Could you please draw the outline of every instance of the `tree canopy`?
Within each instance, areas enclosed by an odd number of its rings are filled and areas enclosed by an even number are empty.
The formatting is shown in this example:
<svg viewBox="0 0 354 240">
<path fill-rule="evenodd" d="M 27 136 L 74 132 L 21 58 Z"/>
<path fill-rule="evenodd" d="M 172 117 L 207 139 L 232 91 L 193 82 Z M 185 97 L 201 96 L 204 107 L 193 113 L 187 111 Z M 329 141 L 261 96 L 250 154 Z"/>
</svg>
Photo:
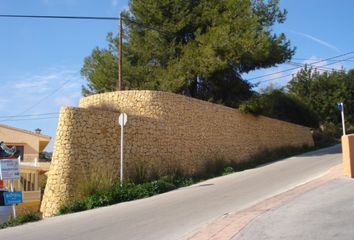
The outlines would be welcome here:
<svg viewBox="0 0 354 240">
<path fill-rule="evenodd" d="M 289 89 L 289 93 L 309 106 L 312 110 L 316 112 L 322 123 L 330 122 L 340 126 L 341 120 L 340 113 L 336 107 L 336 103 L 343 102 L 345 106 L 345 113 L 347 121 L 352 124 L 354 123 L 354 69 L 347 72 L 343 71 L 325 72 L 321 73 L 315 69 L 306 66 L 306 67 L 299 71 L 293 79 L 289 83 L 287 87 Z"/>
<path fill-rule="evenodd" d="M 272 34 L 272 25 L 285 22 L 286 12 L 279 7 L 279 0 L 163 0 L 159 1 L 151 0 L 129 0 L 129 10 L 123 13 L 123 17 L 126 28 L 123 49 L 123 78 L 126 89 L 145 89 L 169 91 L 224 104 L 236 108 L 240 102 L 251 97 L 252 93 L 252 84 L 242 79 L 241 74 L 257 69 L 271 67 L 289 60 L 295 52 L 284 34 Z M 109 43 L 107 48 L 95 48 L 90 56 L 86 57 L 81 73 L 88 80 L 88 84 L 83 87 L 83 95 L 115 90 L 118 69 L 116 40 L 110 33 L 107 38 Z"/>
<path fill-rule="evenodd" d="M 306 105 L 299 100 L 285 92 L 283 89 L 274 89 L 270 87 L 264 90 L 260 94 L 256 94 L 249 100 L 241 104 L 240 109 L 242 112 L 251 113 L 257 115 L 262 115 L 297 124 L 307 126 L 313 128 L 318 128 L 319 124 L 319 120 L 316 113 L 313 111 Z"/>
</svg>

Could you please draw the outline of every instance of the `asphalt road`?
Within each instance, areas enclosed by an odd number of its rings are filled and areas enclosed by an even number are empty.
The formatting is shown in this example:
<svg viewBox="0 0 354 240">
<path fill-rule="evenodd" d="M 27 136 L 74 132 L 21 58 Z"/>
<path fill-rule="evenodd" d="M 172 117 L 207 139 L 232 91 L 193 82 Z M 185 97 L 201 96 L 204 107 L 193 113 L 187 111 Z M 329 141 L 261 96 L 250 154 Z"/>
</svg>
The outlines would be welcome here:
<svg viewBox="0 0 354 240">
<path fill-rule="evenodd" d="M 270 197 L 288 190 L 324 174 L 332 167 L 341 163 L 341 149 L 339 145 L 333 147 L 295 157 L 253 169 L 213 179 L 188 187 L 149 198 L 120 204 L 75 214 L 50 218 L 46 220 L 17 227 L 0 230 L 0 239 L 23 240 L 31 239 L 36 240 L 40 239 L 57 240 L 80 239 L 91 240 L 89 239 L 115 240 L 127 239 L 131 240 L 138 239 L 156 240 L 161 239 L 184 239 L 197 231 L 204 226 L 226 214 L 238 211 Z"/>
</svg>

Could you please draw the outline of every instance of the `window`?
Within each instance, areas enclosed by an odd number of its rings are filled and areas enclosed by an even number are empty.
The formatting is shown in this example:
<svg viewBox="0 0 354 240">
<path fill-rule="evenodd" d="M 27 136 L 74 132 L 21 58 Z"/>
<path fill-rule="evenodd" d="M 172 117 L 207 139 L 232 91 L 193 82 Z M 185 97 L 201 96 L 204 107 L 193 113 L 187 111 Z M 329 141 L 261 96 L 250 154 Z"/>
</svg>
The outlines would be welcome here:
<svg viewBox="0 0 354 240">
<path fill-rule="evenodd" d="M 15 146 L 16 148 L 16 154 L 14 156 L 8 157 L 4 157 L 0 156 L 0 159 L 11 159 L 18 158 L 18 156 L 21 156 L 21 161 L 23 161 L 24 153 L 24 146 L 22 145 L 7 145 L 6 143 L 7 146 L 11 148 L 11 147 Z"/>
</svg>

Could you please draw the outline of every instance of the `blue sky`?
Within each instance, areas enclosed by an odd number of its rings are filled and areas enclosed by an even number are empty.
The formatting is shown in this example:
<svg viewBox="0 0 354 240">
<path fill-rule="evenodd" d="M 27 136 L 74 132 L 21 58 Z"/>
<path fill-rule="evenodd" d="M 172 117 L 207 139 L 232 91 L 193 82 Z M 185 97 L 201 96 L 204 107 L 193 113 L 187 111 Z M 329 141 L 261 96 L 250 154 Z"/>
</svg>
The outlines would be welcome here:
<svg viewBox="0 0 354 240">
<path fill-rule="evenodd" d="M 50 113 L 57 113 L 62 106 L 76 106 L 81 96 L 81 85 L 86 82 L 80 75 L 84 57 L 88 56 L 94 47 L 98 46 L 103 47 L 107 45 L 105 40 L 107 32 L 117 33 L 117 21 L 87 21 L 20 19 L 10 19 L 0 18 L 0 84 L 1 88 L 0 103 L 0 122 L 17 127 L 32 130 L 39 127 L 46 134 L 55 137 L 57 122 L 57 115 L 41 115 L 34 118 L 47 118 L 40 120 L 28 120 L 27 116 L 17 118 L 3 117 L 10 115 L 20 115 Z M 283 32 L 297 49 L 293 62 L 304 63 L 309 63 L 353 51 L 354 35 L 352 28 L 354 24 L 353 12 L 354 6 L 354 1 L 350 0 L 337 1 L 333 0 L 307 0 L 287 1 L 283 0 L 280 5 L 288 10 L 288 16 L 285 23 L 274 27 L 276 33 Z M 128 6 L 128 0 L 89 0 L 0 0 L 0 14 L 57 15 L 102 16 L 117 17 L 119 12 Z M 282 77 L 291 74 L 296 73 L 297 69 L 288 72 L 280 73 L 253 81 L 265 81 L 257 88 L 264 88 L 270 83 L 276 86 L 283 86 L 292 77 Z M 286 63 L 275 68 L 256 71 L 243 76 L 247 79 L 295 67 Z M 338 69 L 342 67 L 346 69 L 354 68 L 354 58 L 347 61 L 334 64 L 326 67 Z M 339 59 L 354 57 L 353 53 Z M 52 151 L 53 139 L 47 150 Z M 320 63 L 323 65 L 333 63 L 328 61 Z"/>
</svg>

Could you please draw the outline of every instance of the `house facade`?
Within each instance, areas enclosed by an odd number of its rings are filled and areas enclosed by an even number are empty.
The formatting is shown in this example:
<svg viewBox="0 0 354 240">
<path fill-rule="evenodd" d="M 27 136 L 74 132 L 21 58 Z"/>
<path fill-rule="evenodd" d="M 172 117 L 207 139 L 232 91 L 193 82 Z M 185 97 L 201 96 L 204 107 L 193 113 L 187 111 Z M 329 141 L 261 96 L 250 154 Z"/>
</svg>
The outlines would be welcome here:
<svg viewBox="0 0 354 240">
<path fill-rule="evenodd" d="M 0 123 L 0 141 L 2 141 L 9 147 L 16 146 L 16 149 L 20 150 L 21 161 L 26 162 L 31 162 L 39 158 L 39 153 L 43 151 L 50 141 L 52 137 L 41 134 L 40 130 L 38 129 L 34 132 L 21 129 L 6 125 Z"/>
<path fill-rule="evenodd" d="M 0 155 L 0 159 L 16 158 L 20 155 L 20 179 L 13 182 L 15 191 L 21 191 L 23 195 L 23 203 L 17 205 L 17 209 L 20 213 L 22 210 L 29 211 L 38 212 L 39 210 L 42 190 L 40 185 L 41 179 L 46 177 L 44 174 L 49 170 L 50 162 L 42 162 L 38 161 L 39 157 L 39 153 L 43 151 L 50 141 L 51 137 L 41 134 L 40 129 L 36 129 L 34 132 L 21 129 L 6 125 L 0 124 L 0 142 L 3 142 L 10 150 L 14 145 L 16 148 L 16 154 L 12 157 Z M 10 181 L 0 181 L 0 185 L 4 185 L 8 189 L 10 189 Z M 6 219 L 9 216 L 5 216 Z"/>
</svg>

